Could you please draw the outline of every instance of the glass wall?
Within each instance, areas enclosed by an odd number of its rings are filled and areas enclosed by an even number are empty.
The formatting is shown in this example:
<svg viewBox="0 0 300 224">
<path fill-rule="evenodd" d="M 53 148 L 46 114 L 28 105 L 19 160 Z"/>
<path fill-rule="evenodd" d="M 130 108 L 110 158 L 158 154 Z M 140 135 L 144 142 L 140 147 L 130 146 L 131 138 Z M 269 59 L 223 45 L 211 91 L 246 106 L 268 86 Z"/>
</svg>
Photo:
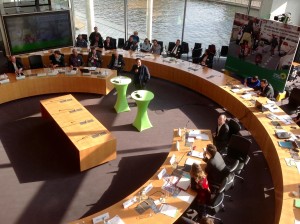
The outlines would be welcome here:
<svg viewBox="0 0 300 224">
<path fill-rule="evenodd" d="M 247 7 L 235 6 L 237 5 L 222 4 L 214 2 L 201 1 L 197 0 L 188 0 L 184 33 L 184 41 L 189 43 L 189 47 L 193 48 L 195 42 L 202 44 L 202 48 L 206 49 L 209 45 L 214 44 L 216 45 L 216 49 L 220 49 L 222 45 L 229 45 L 230 36 L 232 31 L 233 19 L 236 12 L 247 14 Z M 259 16 L 258 13 L 259 11 L 255 9 L 250 9 L 250 15 L 255 16 Z M 245 6 L 249 2 L 244 0 Z"/>
<path fill-rule="evenodd" d="M 146 24 L 147 4 L 147 0 L 127 0 L 128 2 L 128 12 L 127 16 L 128 26 L 128 36 L 132 35 L 134 31 L 137 31 L 139 36 L 141 39 L 142 40 L 146 38 Z"/>
</svg>

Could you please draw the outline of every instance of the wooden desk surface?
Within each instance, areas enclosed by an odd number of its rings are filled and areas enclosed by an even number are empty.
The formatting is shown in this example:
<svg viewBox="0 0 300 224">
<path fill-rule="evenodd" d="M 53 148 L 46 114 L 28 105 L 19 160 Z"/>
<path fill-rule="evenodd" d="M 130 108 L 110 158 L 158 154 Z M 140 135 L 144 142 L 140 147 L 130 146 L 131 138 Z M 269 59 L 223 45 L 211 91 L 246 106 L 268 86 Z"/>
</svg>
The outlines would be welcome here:
<svg viewBox="0 0 300 224">
<path fill-rule="evenodd" d="M 92 215 L 76 221 L 70 222 L 74 224 L 79 222 L 83 222 L 87 224 L 93 223 L 92 219 L 103 214 L 107 212 L 109 213 L 110 219 L 116 215 L 120 216 L 122 220 L 126 223 L 151 224 L 150 223 L 160 224 L 171 223 L 176 221 L 184 212 L 190 205 L 190 204 L 179 199 L 175 197 L 169 196 L 166 199 L 165 203 L 175 206 L 178 210 L 175 218 L 164 215 L 160 213 L 154 214 L 152 210 L 149 209 L 140 215 L 135 211 L 135 207 L 139 204 L 136 203 L 125 209 L 123 207 L 123 203 L 137 195 L 142 189 L 152 183 L 153 188 L 147 195 L 156 200 L 161 196 L 161 192 L 165 192 L 161 188 L 164 182 L 162 178 L 159 180 L 157 176 L 163 169 L 167 169 L 167 174 L 171 175 L 174 169 L 170 164 L 170 159 L 174 154 L 179 162 L 179 166 L 183 166 L 185 162 L 188 157 L 187 154 L 190 150 L 190 148 L 185 146 L 182 138 L 178 136 L 178 132 L 176 128 L 174 131 L 173 143 L 170 152 L 165 161 L 155 174 L 145 183 L 138 189 L 124 199 L 109 207 Z M 209 141 L 195 140 L 194 144 L 197 151 L 203 151 L 203 148 L 207 146 L 207 144 L 212 143 L 212 136 L 210 130 L 201 130 L 201 132 L 207 134 L 210 140 Z M 192 196 L 196 196 L 196 192 L 194 192 L 190 187 L 186 192 Z M 193 159 L 201 161 L 201 167 L 204 169 L 206 165 L 202 160 L 192 157 Z M 176 148 L 176 142 L 179 141 L 180 145 L 180 152 Z"/>
<path fill-rule="evenodd" d="M 78 151 L 80 163 L 80 170 L 82 171 L 116 158 L 116 139 L 95 117 L 70 94 L 45 100 L 41 100 L 42 114 L 44 117 L 49 116 L 54 119 L 54 120 L 72 143 Z"/>
</svg>

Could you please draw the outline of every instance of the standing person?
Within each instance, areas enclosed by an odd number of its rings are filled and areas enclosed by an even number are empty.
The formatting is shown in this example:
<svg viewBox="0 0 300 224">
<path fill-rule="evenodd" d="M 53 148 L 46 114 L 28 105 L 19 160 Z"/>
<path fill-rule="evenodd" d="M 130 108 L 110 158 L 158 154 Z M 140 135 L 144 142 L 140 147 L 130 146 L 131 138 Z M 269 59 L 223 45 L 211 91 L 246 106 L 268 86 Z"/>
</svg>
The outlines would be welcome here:
<svg viewBox="0 0 300 224">
<path fill-rule="evenodd" d="M 155 54 L 160 55 L 161 53 L 161 46 L 159 45 L 157 40 L 155 38 L 153 41 L 153 44 L 149 52 L 153 54 Z"/>
<path fill-rule="evenodd" d="M 271 100 L 275 100 L 274 95 L 274 90 L 272 86 L 266 79 L 262 79 L 260 82 L 261 86 L 260 90 L 258 92 L 259 95 L 265 97 L 269 98 Z"/>
<path fill-rule="evenodd" d="M 18 76 L 22 75 L 23 73 L 23 63 L 22 65 L 21 61 L 17 60 L 15 56 L 10 56 L 8 62 L 7 66 L 8 72 L 14 73 Z"/>
<path fill-rule="evenodd" d="M 214 185 L 220 185 L 222 182 L 224 178 L 228 173 L 228 170 L 224 161 L 221 155 L 217 150 L 216 146 L 212 144 L 208 144 L 204 153 L 204 159 L 203 159 L 207 164 L 205 170 L 206 173 L 209 186 L 213 193 L 215 188 Z"/>
<path fill-rule="evenodd" d="M 113 70 L 117 70 L 117 74 L 118 76 L 121 71 L 122 71 L 124 66 L 125 66 L 125 62 L 123 58 L 123 55 L 119 55 L 117 51 L 115 51 L 114 54 L 112 54 L 111 60 L 108 66 L 108 68 Z"/>
<path fill-rule="evenodd" d="M 218 125 L 214 134 L 213 132 L 213 141 L 215 146 L 217 147 L 218 151 L 221 151 L 225 149 L 228 143 L 230 134 L 229 131 L 229 127 L 227 123 L 226 122 L 227 119 L 225 115 L 224 116 L 223 114 L 218 117 Z"/>
<path fill-rule="evenodd" d="M 180 41 L 181 40 L 177 39 L 174 47 L 170 52 L 170 57 L 174 57 L 179 59 L 181 56 L 181 48 Z"/>
<path fill-rule="evenodd" d="M 134 83 L 135 87 L 137 90 L 144 89 L 147 83 L 150 79 L 150 74 L 147 66 L 144 65 L 143 66 L 140 58 L 137 58 L 136 60 L 136 64 L 134 65 L 133 66 L 131 70 L 131 74 L 133 74 L 134 78 Z"/>
<path fill-rule="evenodd" d="M 94 32 L 91 33 L 89 37 L 90 45 L 91 46 L 96 47 L 103 48 L 103 39 L 101 35 L 98 31 L 98 28 L 96 27 L 94 27 Z"/>
<path fill-rule="evenodd" d="M 78 54 L 77 50 L 76 49 L 72 49 L 72 53 L 69 58 L 69 64 L 71 68 L 75 67 L 79 67 L 83 65 L 83 59 L 82 55 Z"/>
<path fill-rule="evenodd" d="M 91 50 L 88 55 L 88 66 L 91 67 L 96 67 L 100 68 L 101 67 L 102 59 L 101 53 L 98 50 L 97 52 L 95 47 L 91 48 Z"/>
<path fill-rule="evenodd" d="M 53 54 L 49 56 L 50 61 L 50 65 L 52 68 L 61 67 L 65 67 L 64 55 L 60 53 L 60 51 L 59 50 L 55 50 Z"/>
</svg>

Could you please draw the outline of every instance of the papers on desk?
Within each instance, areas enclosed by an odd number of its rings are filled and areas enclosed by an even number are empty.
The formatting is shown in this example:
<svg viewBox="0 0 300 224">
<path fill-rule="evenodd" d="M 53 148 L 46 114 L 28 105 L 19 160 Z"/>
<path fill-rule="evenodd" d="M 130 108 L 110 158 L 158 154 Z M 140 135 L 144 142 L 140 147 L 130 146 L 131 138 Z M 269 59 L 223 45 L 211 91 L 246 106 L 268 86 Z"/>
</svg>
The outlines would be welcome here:
<svg viewBox="0 0 300 224">
<path fill-rule="evenodd" d="M 1 85 L 2 84 L 9 83 L 11 81 L 8 79 L 2 79 L 4 80 L 0 80 Z"/>
<path fill-rule="evenodd" d="M 123 220 L 117 215 L 111 219 L 107 221 L 107 224 L 125 224 Z"/>
<path fill-rule="evenodd" d="M 174 218 L 175 217 L 176 217 L 177 212 L 177 208 L 171 205 L 167 204 L 162 204 L 162 206 L 160 208 L 160 213 L 161 213 Z"/>
<path fill-rule="evenodd" d="M 199 131 L 201 130 L 190 130 L 188 133 L 188 137 L 195 137 L 199 136 L 201 132 Z"/>
<path fill-rule="evenodd" d="M 296 168 L 296 164 L 297 162 L 292 158 L 285 158 L 285 161 L 288 167 L 289 166 L 292 167 L 290 166 L 295 166 Z"/>
<path fill-rule="evenodd" d="M 166 176 L 167 174 L 167 172 L 165 168 L 164 169 L 160 171 L 158 175 L 157 175 L 159 180 Z"/>
<path fill-rule="evenodd" d="M 279 112 L 280 110 L 276 104 L 272 103 L 268 104 L 264 104 L 263 106 L 269 110 L 269 111 L 273 113 L 274 112 Z"/>
<path fill-rule="evenodd" d="M 187 158 L 186 162 L 184 163 L 187 165 L 192 165 L 194 163 L 200 164 L 201 162 L 201 161 L 191 158 Z"/>
<path fill-rule="evenodd" d="M 190 152 L 190 156 L 195 157 L 202 159 L 204 158 L 204 153 L 202 152 L 200 152 L 193 150 Z"/>
<path fill-rule="evenodd" d="M 38 72 L 37 77 L 45 77 L 46 75 L 46 73 L 39 73 Z"/>
<path fill-rule="evenodd" d="M 180 191 L 178 195 L 177 194 L 177 198 L 190 204 L 192 203 L 195 197 L 196 196 L 191 195 L 184 191 Z"/>
<path fill-rule="evenodd" d="M 241 95 L 241 98 L 250 100 L 252 97 L 253 96 L 249 93 Z"/>
<path fill-rule="evenodd" d="M 191 183 L 191 179 L 187 177 L 183 176 L 182 176 L 176 184 L 177 187 L 181 189 L 186 191 L 190 185 Z"/>
<path fill-rule="evenodd" d="M 207 134 L 203 133 L 200 134 L 200 135 L 195 138 L 198 139 L 205 141 L 208 141 L 209 140 L 209 136 Z"/>
<path fill-rule="evenodd" d="M 196 140 L 192 137 L 188 137 L 187 142 L 192 143 Z"/>
<path fill-rule="evenodd" d="M 237 88 L 234 88 L 230 90 L 234 93 L 237 93 L 241 91 L 241 90 Z"/>
<path fill-rule="evenodd" d="M 93 223 L 94 224 L 96 224 L 105 220 L 109 219 L 109 213 L 104 213 L 106 214 L 103 214 L 92 219 Z"/>
<path fill-rule="evenodd" d="M 295 220 L 294 224 L 300 224 L 300 221 L 295 219 Z"/>
<path fill-rule="evenodd" d="M 277 114 L 278 119 L 283 122 L 283 123 L 289 125 L 287 124 L 292 124 L 293 122 L 292 118 L 288 115 L 282 115 L 278 116 Z"/>
<path fill-rule="evenodd" d="M 20 75 L 16 77 L 17 80 L 21 80 L 25 79 L 25 75 Z"/>
</svg>

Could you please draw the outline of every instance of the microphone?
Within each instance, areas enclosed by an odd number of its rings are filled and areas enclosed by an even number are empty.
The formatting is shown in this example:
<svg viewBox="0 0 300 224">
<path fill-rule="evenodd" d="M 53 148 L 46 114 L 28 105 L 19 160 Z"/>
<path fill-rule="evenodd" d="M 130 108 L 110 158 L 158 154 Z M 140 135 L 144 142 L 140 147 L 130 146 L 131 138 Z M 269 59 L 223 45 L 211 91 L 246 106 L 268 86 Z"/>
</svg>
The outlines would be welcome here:
<svg viewBox="0 0 300 224">
<path fill-rule="evenodd" d="M 187 127 L 187 126 L 190 120 L 188 120 L 185 126 L 186 129 Z"/>
</svg>

